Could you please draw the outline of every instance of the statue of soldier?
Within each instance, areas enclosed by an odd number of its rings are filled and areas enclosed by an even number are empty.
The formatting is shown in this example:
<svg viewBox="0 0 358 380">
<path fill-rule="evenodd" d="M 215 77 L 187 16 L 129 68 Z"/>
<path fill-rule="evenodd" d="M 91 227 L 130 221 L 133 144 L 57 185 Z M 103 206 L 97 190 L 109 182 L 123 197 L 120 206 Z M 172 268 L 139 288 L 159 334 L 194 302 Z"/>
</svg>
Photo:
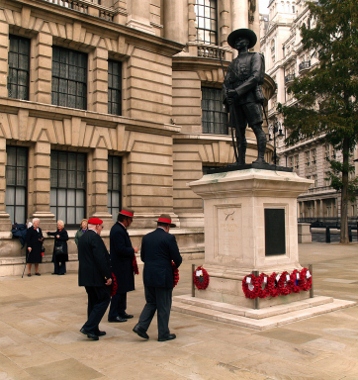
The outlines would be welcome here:
<svg viewBox="0 0 358 380">
<path fill-rule="evenodd" d="M 230 64 L 223 84 L 224 98 L 224 103 L 229 111 L 230 115 L 230 126 L 236 130 L 236 142 L 237 146 L 233 146 L 238 164 L 245 164 L 245 158 L 247 143 L 245 136 L 245 132 L 247 124 L 251 127 L 256 137 L 257 143 L 258 156 L 254 163 L 265 163 L 264 157 L 266 146 L 266 135 L 262 128 L 263 119 L 262 116 L 262 107 L 264 99 L 261 86 L 264 76 L 265 68 L 262 54 L 247 51 L 256 44 L 257 40 L 256 34 L 252 30 L 243 28 L 233 31 L 228 37 L 228 44 L 232 47 L 238 50 L 239 55 Z"/>
</svg>

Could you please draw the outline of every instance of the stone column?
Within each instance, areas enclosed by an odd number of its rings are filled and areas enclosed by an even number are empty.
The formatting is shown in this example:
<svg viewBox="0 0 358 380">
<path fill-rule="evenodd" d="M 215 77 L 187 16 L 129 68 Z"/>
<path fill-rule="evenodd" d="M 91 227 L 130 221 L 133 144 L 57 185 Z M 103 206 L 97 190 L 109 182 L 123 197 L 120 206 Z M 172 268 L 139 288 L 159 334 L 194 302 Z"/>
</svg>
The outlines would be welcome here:
<svg viewBox="0 0 358 380">
<path fill-rule="evenodd" d="M 50 210 L 50 196 L 51 184 L 50 180 L 51 152 L 51 144 L 47 140 L 45 135 L 40 135 L 39 139 L 35 144 L 34 149 L 28 153 L 33 153 L 33 157 L 30 158 L 29 162 L 29 166 L 32 166 L 32 172 L 33 174 L 32 183 L 29 187 L 29 203 L 32 204 L 32 213 L 30 210 L 30 219 L 35 218 L 35 217 L 41 219 L 41 228 L 45 230 L 54 228 L 56 223 L 55 216 Z"/>
<path fill-rule="evenodd" d="M 184 44 L 188 41 L 188 28 L 189 28 L 187 16 L 188 14 L 188 2 L 182 1 L 164 0 L 164 14 L 163 18 L 164 30 L 164 38 Z"/>
<path fill-rule="evenodd" d="M 108 51 L 103 40 L 102 40 L 93 53 L 93 60 L 89 60 L 91 66 L 90 71 L 92 68 L 92 81 L 90 85 L 93 101 L 89 103 L 93 103 L 93 111 L 100 113 L 108 113 Z"/>
<path fill-rule="evenodd" d="M 154 34 L 154 32 L 150 24 L 150 0 L 131 0 L 128 4 L 128 11 L 127 26 L 136 29 L 149 33 Z"/>
<path fill-rule="evenodd" d="M 47 23 L 45 23 L 42 29 L 34 39 L 34 43 L 31 49 L 31 60 L 31 69 L 30 99 L 36 102 L 42 103 L 51 104 L 51 93 L 52 71 L 52 57 L 53 39 Z"/>
<path fill-rule="evenodd" d="M 0 67 L 0 97 L 8 97 L 7 81 L 8 73 L 8 58 L 9 36 L 9 26 L 6 20 L 5 14 L 3 9 L 0 9 Z"/>
<path fill-rule="evenodd" d="M 235 0 L 231 0 L 231 17 L 232 31 L 241 28 L 248 28 L 248 0 L 240 0 L 242 1 Z"/>
</svg>

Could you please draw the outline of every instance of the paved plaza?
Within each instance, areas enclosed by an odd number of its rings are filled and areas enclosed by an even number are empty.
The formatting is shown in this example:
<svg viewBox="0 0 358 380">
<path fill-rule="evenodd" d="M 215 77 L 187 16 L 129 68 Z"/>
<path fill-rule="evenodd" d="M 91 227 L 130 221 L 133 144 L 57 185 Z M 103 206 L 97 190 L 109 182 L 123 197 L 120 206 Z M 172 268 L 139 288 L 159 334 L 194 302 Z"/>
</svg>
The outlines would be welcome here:
<svg viewBox="0 0 358 380">
<path fill-rule="evenodd" d="M 71 271 L 64 276 L 56 276 L 46 273 L 41 276 L 23 277 L 0 277 L 0 380 L 46 379 L 50 380 L 135 379 L 172 380 L 189 379 L 194 380 L 245 379 L 260 380 L 277 379 L 358 380 L 358 305 L 262 332 L 186 315 L 172 311 L 170 325 L 171 331 L 177 335 L 176 341 L 157 342 L 156 320 L 148 331 L 151 340 L 144 341 L 131 331 L 144 304 L 141 276 L 136 276 L 136 291 L 129 293 L 127 311 L 134 314 L 135 318 L 124 323 L 107 323 L 107 313 L 100 327 L 108 333 L 98 341 L 92 341 L 78 332 L 86 318 L 86 294 L 84 289 L 77 286 L 77 273 Z M 336 243 L 299 244 L 300 263 L 305 266 L 313 263 L 314 287 L 316 295 L 331 296 L 338 299 L 358 301 L 358 243 L 342 246 Z M 180 282 L 174 290 L 174 295 L 191 294 L 191 264 L 200 265 L 204 260 L 184 261 L 180 271 Z"/>
</svg>

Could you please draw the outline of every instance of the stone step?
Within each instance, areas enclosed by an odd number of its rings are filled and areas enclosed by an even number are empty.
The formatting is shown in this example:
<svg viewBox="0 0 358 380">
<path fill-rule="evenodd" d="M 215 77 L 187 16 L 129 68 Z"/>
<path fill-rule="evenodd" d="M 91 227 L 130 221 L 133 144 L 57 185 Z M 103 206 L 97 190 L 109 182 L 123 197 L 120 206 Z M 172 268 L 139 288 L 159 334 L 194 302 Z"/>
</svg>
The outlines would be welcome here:
<svg viewBox="0 0 358 380">
<path fill-rule="evenodd" d="M 275 306 L 259 310 L 255 310 L 222 303 L 204 300 L 187 296 L 178 296 L 173 298 L 172 310 L 186 314 L 215 321 L 258 330 L 263 330 L 280 326 L 327 313 L 356 305 L 355 302 L 336 299 L 329 297 L 316 297 L 311 299 L 290 303 L 292 304 Z"/>
</svg>

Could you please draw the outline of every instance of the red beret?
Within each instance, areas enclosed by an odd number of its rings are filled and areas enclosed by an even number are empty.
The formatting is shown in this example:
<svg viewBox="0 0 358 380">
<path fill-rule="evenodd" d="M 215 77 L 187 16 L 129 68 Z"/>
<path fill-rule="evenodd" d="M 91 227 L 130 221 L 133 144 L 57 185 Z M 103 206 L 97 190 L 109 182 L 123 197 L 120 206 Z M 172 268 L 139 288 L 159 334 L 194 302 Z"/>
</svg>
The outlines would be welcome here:
<svg viewBox="0 0 358 380">
<path fill-rule="evenodd" d="M 96 225 L 100 225 L 104 223 L 103 222 L 100 218 L 95 217 L 91 217 L 88 221 L 88 224 Z"/>
<path fill-rule="evenodd" d="M 123 208 L 119 213 L 120 214 L 127 217 L 132 218 L 133 218 L 134 214 L 134 211 L 130 209 Z"/>
</svg>

